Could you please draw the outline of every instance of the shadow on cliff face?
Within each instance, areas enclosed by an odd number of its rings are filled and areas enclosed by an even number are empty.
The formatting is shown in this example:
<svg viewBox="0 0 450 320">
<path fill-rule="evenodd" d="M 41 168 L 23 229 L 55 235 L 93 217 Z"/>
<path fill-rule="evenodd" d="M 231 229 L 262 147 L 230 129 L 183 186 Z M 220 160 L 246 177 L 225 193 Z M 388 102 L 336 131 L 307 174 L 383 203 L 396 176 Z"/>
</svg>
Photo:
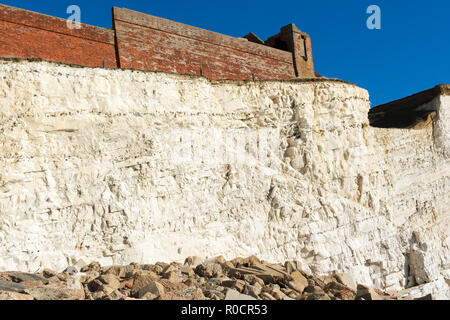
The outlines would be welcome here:
<svg viewBox="0 0 450 320">
<path fill-rule="evenodd" d="M 417 285 L 411 266 L 410 256 L 412 247 L 417 243 L 417 240 L 415 234 L 413 233 L 410 240 L 409 241 L 410 250 L 407 251 L 409 252 L 404 253 L 405 259 L 404 268 L 405 282 L 405 288 L 409 288 L 413 287 Z"/>
<path fill-rule="evenodd" d="M 433 118 L 436 113 L 436 104 L 432 103 L 435 98 L 441 95 L 445 95 L 450 93 L 450 85 L 439 85 L 431 89 L 409 96 L 405 98 L 372 108 L 368 114 L 370 125 L 377 128 L 420 129 L 427 127 L 431 123 Z"/>
<path fill-rule="evenodd" d="M 405 288 L 409 288 L 415 286 L 415 283 L 414 278 L 411 274 L 410 271 L 411 273 L 409 262 L 410 264 L 409 259 L 408 253 L 406 253 L 404 254 L 405 258 L 404 268 L 405 280 Z"/>
<path fill-rule="evenodd" d="M 405 254 L 405 262 L 404 266 L 405 276 L 405 287 L 409 288 L 434 282 L 439 280 L 440 274 L 438 263 L 432 259 L 432 250 L 430 251 L 429 245 L 425 242 L 421 241 L 420 236 L 417 232 L 413 232 L 409 244 L 410 248 Z"/>
<path fill-rule="evenodd" d="M 432 119 L 436 113 L 433 111 L 414 111 L 407 114 L 399 113 L 388 113 L 381 115 L 379 114 L 374 117 L 369 117 L 370 122 L 372 127 L 382 128 L 403 129 L 421 129 L 425 128 L 432 123 Z"/>
</svg>

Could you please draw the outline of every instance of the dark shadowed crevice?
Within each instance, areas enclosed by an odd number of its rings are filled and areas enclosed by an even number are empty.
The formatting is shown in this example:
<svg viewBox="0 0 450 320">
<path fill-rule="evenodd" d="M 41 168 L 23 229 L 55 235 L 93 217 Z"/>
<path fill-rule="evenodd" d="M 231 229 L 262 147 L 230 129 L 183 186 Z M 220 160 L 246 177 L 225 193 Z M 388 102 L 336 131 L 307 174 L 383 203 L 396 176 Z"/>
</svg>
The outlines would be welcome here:
<svg viewBox="0 0 450 320">
<path fill-rule="evenodd" d="M 450 85 L 444 84 L 422 92 L 382 105 L 375 107 L 369 111 L 368 115 L 370 124 L 372 127 L 385 128 L 397 128 L 402 129 L 413 128 L 419 123 L 426 121 L 431 113 L 436 112 L 436 105 L 431 103 L 433 99 L 442 95 L 450 95 Z"/>
</svg>

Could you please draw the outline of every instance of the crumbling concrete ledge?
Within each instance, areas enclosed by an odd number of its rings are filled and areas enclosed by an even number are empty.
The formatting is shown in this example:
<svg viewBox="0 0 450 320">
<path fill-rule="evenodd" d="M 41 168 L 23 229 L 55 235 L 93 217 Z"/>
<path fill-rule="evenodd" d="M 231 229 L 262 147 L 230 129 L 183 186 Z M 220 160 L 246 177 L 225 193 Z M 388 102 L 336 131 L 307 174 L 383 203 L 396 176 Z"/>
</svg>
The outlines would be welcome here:
<svg viewBox="0 0 450 320">
<path fill-rule="evenodd" d="M 392 128 L 405 129 L 412 128 L 419 129 L 427 125 L 434 123 L 434 132 L 436 146 L 448 155 L 450 151 L 450 129 L 449 125 L 450 101 L 450 84 L 442 84 L 435 87 L 401 99 L 382 105 L 372 108 L 369 112 L 369 118 L 371 126 L 381 128 Z M 433 123 L 432 118 L 436 118 Z"/>
</svg>

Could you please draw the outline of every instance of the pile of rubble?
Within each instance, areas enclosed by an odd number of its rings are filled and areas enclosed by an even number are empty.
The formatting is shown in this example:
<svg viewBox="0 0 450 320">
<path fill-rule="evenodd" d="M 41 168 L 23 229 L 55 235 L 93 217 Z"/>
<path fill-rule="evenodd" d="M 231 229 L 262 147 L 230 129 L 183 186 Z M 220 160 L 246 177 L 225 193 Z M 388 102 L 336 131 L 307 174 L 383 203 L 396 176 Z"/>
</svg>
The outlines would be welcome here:
<svg viewBox="0 0 450 320">
<path fill-rule="evenodd" d="M 116 266 L 102 267 L 97 261 L 87 265 L 81 260 L 61 273 L 46 269 L 37 274 L 14 272 L 0 273 L 0 300 L 155 300 L 414 300 L 401 292 L 386 292 L 356 284 L 349 275 L 344 274 L 322 277 L 310 275 L 303 273 L 300 262 L 290 261 L 283 264 L 273 264 L 262 262 L 257 257 L 239 258 L 227 262 L 222 256 L 206 262 L 197 257 L 190 257 L 183 263 L 158 263 L 150 265 L 142 265 L 135 263 L 125 266 Z M 420 299 L 434 299 L 430 295 Z"/>
</svg>

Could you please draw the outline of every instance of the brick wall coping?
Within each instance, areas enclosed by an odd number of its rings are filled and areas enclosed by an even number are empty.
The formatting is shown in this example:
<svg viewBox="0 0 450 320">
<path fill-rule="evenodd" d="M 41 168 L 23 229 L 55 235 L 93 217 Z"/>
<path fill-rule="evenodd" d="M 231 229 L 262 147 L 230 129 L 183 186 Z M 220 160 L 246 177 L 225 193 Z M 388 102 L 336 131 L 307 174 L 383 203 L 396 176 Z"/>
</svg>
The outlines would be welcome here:
<svg viewBox="0 0 450 320">
<path fill-rule="evenodd" d="M 291 64 L 293 63 L 292 53 L 290 52 L 251 42 L 243 38 L 238 38 L 195 27 L 181 23 L 153 16 L 139 12 L 124 8 L 113 7 L 113 11 L 114 19 L 123 22 L 149 28 L 174 34 L 188 38 L 238 50 L 256 55 L 266 57 L 283 62 Z"/>
</svg>

